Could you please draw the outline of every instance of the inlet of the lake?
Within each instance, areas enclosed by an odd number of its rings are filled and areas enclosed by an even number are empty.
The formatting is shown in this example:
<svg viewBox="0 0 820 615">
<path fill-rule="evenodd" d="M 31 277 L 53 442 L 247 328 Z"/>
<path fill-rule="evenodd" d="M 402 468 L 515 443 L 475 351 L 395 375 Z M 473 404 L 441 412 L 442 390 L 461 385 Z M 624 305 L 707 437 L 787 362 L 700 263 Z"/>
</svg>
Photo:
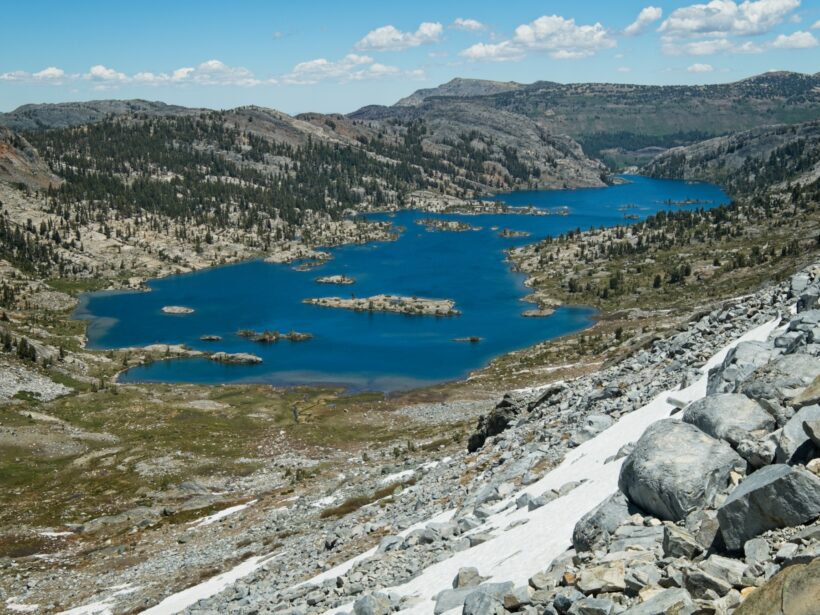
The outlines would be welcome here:
<svg viewBox="0 0 820 615">
<path fill-rule="evenodd" d="M 530 205 L 554 211 L 565 207 L 567 215 L 436 215 L 415 211 L 400 211 L 388 219 L 405 229 L 396 241 L 328 248 L 334 258 L 316 268 L 300 272 L 292 264 L 273 264 L 258 260 L 149 281 L 150 292 L 101 292 L 84 295 L 74 317 L 88 319 L 89 347 L 99 349 L 143 346 L 156 343 L 183 344 L 203 351 L 250 352 L 264 359 L 258 365 L 227 365 L 200 358 L 164 360 L 130 369 L 121 376 L 120 382 L 205 383 L 267 383 L 276 385 L 339 384 L 355 389 L 395 391 L 461 378 L 499 355 L 589 327 L 595 311 L 585 306 L 564 306 L 545 318 L 523 318 L 522 312 L 535 306 L 521 301 L 528 292 L 522 275 L 511 271 L 504 250 L 573 229 L 617 225 L 653 214 L 662 209 L 678 208 L 668 202 L 696 201 L 701 208 L 727 203 L 729 197 L 715 185 L 629 176 L 628 183 L 597 189 L 517 192 L 496 197 L 511 205 Z M 413 316 L 389 313 L 356 312 L 304 304 L 302 299 L 321 296 L 362 297 L 384 294 L 453 299 L 462 315 L 451 317 Z M 314 337 L 310 341 L 261 344 L 237 335 L 240 329 L 310 332 Z M 462 232 L 430 231 L 415 221 L 431 217 L 463 221 L 482 230 Z M 356 279 L 351 286 L 318 285 L 316 277 L 339 274 Z M 166 314 L 161 307 L 171 305 L 187 306 L 195 310 L 189 314 Z M 500 237 L 500 229 L 529 232 L 529 237 Z M 474 336 L 482 339 L 478 344 L 453 341 Z M 206 335 L 222 337 L 217 343 L 199 340 Z M 392 214 L 376 214 L 372 219 L 385 219 Z"/>
</svg>

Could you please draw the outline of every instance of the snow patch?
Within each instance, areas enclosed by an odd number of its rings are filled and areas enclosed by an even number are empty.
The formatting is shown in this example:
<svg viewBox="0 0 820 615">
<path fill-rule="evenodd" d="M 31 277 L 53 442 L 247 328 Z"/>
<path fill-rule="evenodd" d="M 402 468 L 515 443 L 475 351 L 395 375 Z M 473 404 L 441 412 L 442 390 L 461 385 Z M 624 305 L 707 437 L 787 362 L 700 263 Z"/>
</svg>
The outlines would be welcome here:
<svg viewBox="0 0 820 615">
<path fill-rule="evenodd" d="M 202 599 L 206 599 L 220 592 L 238 580 L 252 573 L 275 558 L 271 555 L 267 556 L 255 556 L 246 560 L 229 571 L 214 577 L 204 582 L 172 595 L 166 598 L 155 606 L 143 611 L 141 615 L 172 615 L 185 609 Z"/>
<path fill-rule="evenodd" d="M 192 521 L 191 524 L 195 524 L 195 527 L 201 527 L 210 525 L 226 517 L 241 511 L 251 506 L 257 502 L 257 500 L 252 500 L 252 501 L 224 509 L 213 514 L 196 521 Z"/>
</svg>

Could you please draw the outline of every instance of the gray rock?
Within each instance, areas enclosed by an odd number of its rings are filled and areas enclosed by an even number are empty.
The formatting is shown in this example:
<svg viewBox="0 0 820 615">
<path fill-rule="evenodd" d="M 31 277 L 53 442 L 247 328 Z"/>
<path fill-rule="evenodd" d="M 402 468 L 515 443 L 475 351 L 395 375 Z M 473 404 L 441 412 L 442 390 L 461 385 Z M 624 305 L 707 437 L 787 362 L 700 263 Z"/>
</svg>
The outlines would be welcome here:
<svg viewBox="0 0 820 615">
<path fill-rule="evenodd" d="M 777 446 L 777 441 L 770 436 L 762 440 L 757 440 L 747 439 L 740 442 L 736 448 L 738 454 L 742 457 L 754 468 L 759 468 L 772 463 L 775 457 Z"/>
<path fill-rule="evenodd" d="M 614 611 L 614 604 L 609 600 L 598 598 L 592 598 L 588 597 L 577 601 L 572 605 L 568 611 L 568 615 L 612 615 Z"/>
<path fill-rule="evenodd" d="M 601 592 L 621 592 L 625 590 L 625 566 L 623 561 L 614 561 L 595 566 L 588 567 L 583 570 L 577 578 L 576 587 L 585 594 L 597 594 Z"/>
<path fill-rule="evenodd" d="M 640 512 L 634 505 L 630 504 L 625 495 L 619 491 L 605 499 L 602 503 L 581 518 L 575 526 L 572 537 L 573 547 L 579 552 L 603 548 L 609 545 L 611 536 L 619 526 L 628 520 L 632 514 Z"/>
<path fill-rule="evenodd" d="M 805 433 L 812 442 L 816 449 L 820 450 L 820 419 L 814 419 L 812 420 L 807 420 L 803 421 L 803 428 Z"/>
<path fill-rule="evenodd" d="M 454 589 L 475 587 L 479 585 L 484 579 L 475 567 L 461 567 L 453 581 L 452 586 Z"/>
<path fill-rule="evenodd" d="M 573 603 L 584 598 L 584 595 L 576 589 L 572 587 L 565 588 L 560 588 L 553 601 L 553 605 L 559 613 L 564 614 L 568 612 Z"/>
<path fill-rule="evenodd" d="M 506 582 L 502 583 L 493 583 L 480 585 L 476 587 L 470 587 L 455 589 L 447 589 L 440 592 L 436 597 L 436 603 L 434 609 L 434 615 L 439 615 L 444 612 L 457 607 L 463 605 L 467 597 L 474 592 L 481 592 L 493 597 L 500 603 L 502 596 L 513 588 L 513 582 Z"/>
<path fill-rule="evenodd" d="M 353 611 L 355 615 L 389 615 L 392 610 L 391 604 L 387 596 L 381 593 L 374 593 L 362 597 L 354 602 Z"/>
<path fill-rule="evenodd" d="M 663 550 L 664 556 L 673 558 L 682 557 L 691 559 L 703 550 L 701 546 L 694 536 L 685 529 L 674 525 L 668 525 L 664 527 Z"/>
<path fill-rule="evenodd" d="M 693 568 L 684 572 L 684 584 L 687 591 L 696 599 L 709 599 L 712 592 L 719 597 L 724 596 L 732 589 L 732 585 L 724 580 L 720 578 L 710 574 L 699 568 Z"/>
<path fill-rule="evenodd" d="M 746 542 L 743 547 L 746 564 L 752 564 L 765 561 L 769 559 L 770 549 L 767 541 L 762 538 L 754 538 L 747 541 Z"/>
<path fill-rule="evenodd" d="M 692 598 L 686 590 L 682 588 L 671 588 L 660 592 L 643 602 L 626 610 L 623 615 L 692 615 L 698 610 Z"/>
<path fill-rule="evenodd" d="M 745 563 L 736 559 L 724 557 L 719 555 L 713 554 L 703 561 L 699 563 L 699 567 L 705 572 L 714 577 L 718 578 L 735 587 L 742 587 L 742 578 L 747 567 Z"/>
<path fill-rule="evenodd" d="M 526 586 L 519 586 L 514 588 L 503 596 L 502 601 L 504 608 L 510 611 L 514 611 L 532 603 L 532 591 L 530 587 Z"/>
<path fill-rule="evenodd" d="M 649 550 L 656 548 L 660 549 L 662 545 L 664 530 L 663 526 L 651 526 L 647 527 L 643 526 L 623 525 L 616 530 L 609 545 L 609 552 L 618 552 L 633 548 L 641 548 Z"/>
<path fill-rule="evenodd" d="M 639 440 L 634 451 L 626 458 L 619 475 L 619 488 L 640 508 L 662 519 L 676 521 L 681 519 L 694 509 L 706 507 L 713 503 L 716 496 L 728 487 L 731 470 L 744 470 L 746 463 L 726 442 L 711 437 L 692 425 L 674 420 L 663 420 L 650 425 Z"/>
<path fill-rule="evenodd" d="M 740 392 L 757 401 L 772 415 L 780 426 L 784 425 L 792 416 L 796 407 L 810 404 L 803 402 L 795 405 L 794 400 L 820 373 L 820 360 L 810 354 L 795 353 L 781 356 L 760 368 L 740 386 Z"/>
<path fill-rule="evenodd" d="M 739 385 L 749 377 L 759 367 L 769 362 L 775 353 L 774 348 L 763 342 L 740 342 L 729 352 L 721 365 L 710 370 L 708 377 L 707 394 L 726 393 L 736 392 Z"/>
<path fill-rule="evenodd" d="M 684 410 L 681 420 L 694 425 L 712 437 L 725 440 L 735 447 L 743 440 L 752 436 L 753 432 L 770 432 L 776 428 L 776 424 L 772 416 L 768 413 L 756 402 L 743 395 L 727 393 L 708 396 L 692 403 Z"/>
<path fill-rule="evenodd" d="M 816 451 L 813 443 L 803 427 L 803 423 L 807 421 L 820 420 L 820 405 L 814 405 L 801 408 L 786 424 L 783 428 L 778 444 L 775 457 L 776 463 L 804 463 L 808 461 L 814 456 Z"/>
<path fill-rule="evenodd" d="M 474 591 L 465 598 L 462 613 L 464 615 L 502 615 L 506 612 L 502 604 L 498 599 L 491 595 L 480 591 Z"/>
<path fill-rule="evenodd" d="M 800 467 L 778 464 L 767 466 L 748 476 L 730 495 L 718 511 L 721 533 L 728 550 L 740 550 L 746 541 L 769 529 L 802 524 L 811 521 L 820 516 L 820 478 Z"/>
</svg>

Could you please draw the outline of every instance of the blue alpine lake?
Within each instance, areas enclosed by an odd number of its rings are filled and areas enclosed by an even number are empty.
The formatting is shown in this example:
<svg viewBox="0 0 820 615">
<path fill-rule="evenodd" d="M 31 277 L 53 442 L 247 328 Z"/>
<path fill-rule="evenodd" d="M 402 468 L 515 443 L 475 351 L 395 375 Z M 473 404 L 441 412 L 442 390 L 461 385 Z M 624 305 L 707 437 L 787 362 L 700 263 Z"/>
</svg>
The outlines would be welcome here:
<svg viewBox="0 0 820 615">
<path fill-rule="evenodd" d="M 696 202 L 698 207 L 710 207 L 729 202 L 727 195 L 715 185 L 629 176 L 629 183 L 598 189 L 517 192 L 494 197 L 511 205 L 531 205 L 552 211 L 562 208 L 567 215 L 437 215 L 414 211 L 371 215 L 371 219 L 387 219 L 404 229 L 397 241 L 331 248 L 332 260 L 310 270 L 297 271 L 292 264 L 273 264 L 257 260 L 149 281 L 151 292 L 109 291 L 84 294 L 74 317 L 88 320 L 89 346 L 98 350 L 162 343 L 185 344 L 198 350 L 254 353 L 264 360 L 258 365 L 226 365 L 202 358 L 165 360 L 134 368 L 121 375 L 120 382 L 205 383 L 266 383 L 276 385 L 337 384 L 358 390 L 396 391 L 461 378 L 499 355 L 589 327 L 596 313 L 589 307 L 564 306 L 547 318 L 523 318 L 522 311 L 536 307 L 521 300 L 528 293 L 522 274 L 511 272 L 504 250 L 574 229 L 617 225 L 664 210 L 681 208 L 668 202 Z M 454 300 L 461 316 L 441 317 L 359 312 L 303 304 L 303 299 L 322 296 L 363 297 L 381 293 Z M 310 332 L 314 337 L 310 341 L 261 344 L 236 335 L 240 329 Z M 482 230 L 465 232 L 429 231 L 415 221 L 432 217 L 463 221 Z M 357 280 L 353 286 L 316 284 L 317 276 L 343 274 Z M 160 309 L 170 305 L 188 306 L 195 312 L 183 315 L 165 314 Z M 501 229 L 530 232 L 530 237 L 505 238 L 498 235 Z M 453 341 L 470 336 L 481 337 L 479 344 Z M 200 341 L 202 335 L 222 336 L 221 342 Z"/>
</svg>

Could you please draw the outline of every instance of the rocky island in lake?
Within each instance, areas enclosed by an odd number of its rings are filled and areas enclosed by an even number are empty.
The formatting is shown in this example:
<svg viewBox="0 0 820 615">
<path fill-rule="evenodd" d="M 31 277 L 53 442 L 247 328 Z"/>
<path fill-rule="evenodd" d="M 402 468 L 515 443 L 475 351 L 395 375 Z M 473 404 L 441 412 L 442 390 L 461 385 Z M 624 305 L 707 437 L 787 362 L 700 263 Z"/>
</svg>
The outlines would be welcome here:
<svg viewBox="0 0 820 615">
<path fill-rule="evenodd" d="M 477 227 L 461 221 L 435 218 L 423 218 L 416 220 L 416 224 L 423 226 L 429 231 L 463 232 L 472 231 L 480 231 L 482 227 Z"/>
<path fill-rule="evenodd" d="M 243 365 L 249 365 L 262 363 L 262 358 L 256 355 L 249 353 L 237 353 L 217 352 L 209 356 L 211 360 L 219 363 Z"/>
<path fill-rule="evenodd" d="M 344 275 L 337 274 L 337 275 L 322 276 L 315 279 L 316 283 L 323 284 L 346 285 L 350 285 L 355 284 L 355 279 Z"/>
<path fill-rule="evenodd" d="M 304 303 L 325 307 L 347 309 L 358 311 L 385 312 L 416 315 L 453 316 L 459 315 L 460 311 L 456 310 L 454 301 L 447 299 L 434 299 L 381 294 L 363 298 L 354 298 L 328 297 L 303 299 Z"/>
<path fill-rule="evenodd" d="M 194 309 L 189 307 L 172 305 L 170 306 L 164 306 L 161 311 L 166 314 L 172 314 L 177 315 L 190 314 L 194 312 Z"/>
<path fill-rule="evenodd" d="M 308 341 L 314 336 L 310 333 L 295 331 L 294 330 L 284 333 L 274 330 L 275 331 L 266 330 L 260 333 L 252 330 L 239 330 L 236 335 L 252 340 L 251 341 L 262 343 L 275 343 L 283 339 L 294 342 Z"/>
</svg>

